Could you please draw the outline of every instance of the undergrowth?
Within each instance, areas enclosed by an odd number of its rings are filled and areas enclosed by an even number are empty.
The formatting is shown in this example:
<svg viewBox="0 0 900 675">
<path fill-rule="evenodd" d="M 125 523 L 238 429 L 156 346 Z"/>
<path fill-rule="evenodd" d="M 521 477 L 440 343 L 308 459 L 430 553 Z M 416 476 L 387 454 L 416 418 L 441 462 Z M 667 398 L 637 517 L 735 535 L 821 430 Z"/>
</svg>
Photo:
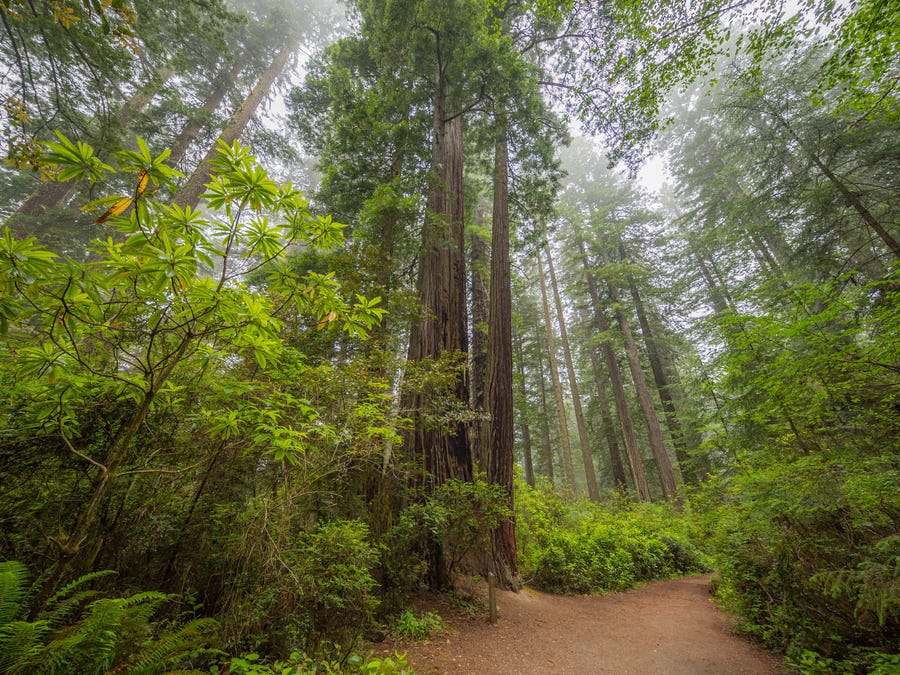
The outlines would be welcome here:
<svg viewBox="0 0 900 675">
<path fill-rule="evenodd" d="M 691 541 L 691 524 L 670 505 L 637 503 L 615 496 L 599 504 L 585 500 L 569 501 L 548 490 L 535 489 L 519 483 L 516 494 L 517 530 L 520 570 L 527 583 L 548 591 L 570 594 L 593 593 L 628 589 L 641 582 L 706 571 L 708 567 L 706 558 Z"/>
</svg>

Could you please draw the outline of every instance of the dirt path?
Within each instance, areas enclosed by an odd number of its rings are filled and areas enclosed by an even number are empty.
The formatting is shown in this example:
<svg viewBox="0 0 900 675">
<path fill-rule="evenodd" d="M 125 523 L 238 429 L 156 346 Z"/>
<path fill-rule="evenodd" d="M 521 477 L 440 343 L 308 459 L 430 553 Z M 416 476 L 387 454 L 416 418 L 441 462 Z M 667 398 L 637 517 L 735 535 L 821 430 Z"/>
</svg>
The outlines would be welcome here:
<svg viewBox="0 0 900 675">
<path fill-rule="evenodd" d="M 766 675 L 780 673 L 780 659 L 732 633 L 730 620 L 714 605 L 708 591 L 708 575 L 654 583 L 632 591 L 596 597 L 566 597 L 549 595 L 526 589 L 518 594 L 499 592 L 500 622 L 492 627 L 482 619 L 466 619 L 440 608 L 446 628 L 427 643 L 399 642 L 383 646 L 407 653 L 410 664 L 420 675 L 470 673 L 476 675 L 530 673 L 645 675 Z"/>
</svg>

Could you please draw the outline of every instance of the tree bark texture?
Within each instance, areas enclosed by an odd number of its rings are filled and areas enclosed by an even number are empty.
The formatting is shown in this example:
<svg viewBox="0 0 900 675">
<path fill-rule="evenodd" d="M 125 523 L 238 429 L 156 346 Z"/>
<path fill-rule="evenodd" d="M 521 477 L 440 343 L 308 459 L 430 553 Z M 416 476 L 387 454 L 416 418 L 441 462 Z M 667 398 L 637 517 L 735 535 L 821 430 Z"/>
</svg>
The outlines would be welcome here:
<svg viewBox="0 0 900 675">
<path fill-rule="evenodd" d="M 486 283 L 488 267 L 493 262 L 488 260 L 487 244 L 477 231 L 471 230 L 469 238 L 470 245 L 471 317 L 472 321 L 470 354 L 471 370 L 470 386 L 471 404 L 477 415 L 490 412 L 485 398 L 488 361 L 488 331 L 489 314 L 488 289 Z M 471 426 L 471 434 L 470 443 L 473 449 L 474 458 L 480 469 L 487 471 L 489 464 L 489 440 L 481 437 L 484 425 L 479 417 Z M 484 209 L 480 203 L 476 208 L 475 224 L 478 228 L 484 224 Z"/>
<path fill-rule="evenodd" d="M 600 414 L 604 437 L 608 448 L 610 459 L 610 465 L 614 487 L 619 491 L 626 492 L 628 488 L 627 478 L 622 460 L 611 412 L 607 387 L 596 350 L 591 347 L 590 355 L 597 391 L 597 401 Z"/>
<path fill-rule="evenodd" d="M 463 217 L 463 157 L 461 116 L 446 120 L 445 86 L 439 81 L 434 101 L 434 120 L 431 181 L 427 202 L 420 254 L 417 288 L 419 302 L 426 314 L 421 320 L 416 320 L 411 328 L 408 362 L 438 359 L 442 354 L 459 355 L 464 359 L 468 350 Z M 426 414 L 436 403 L 428 393 L 407 390 L 403 405 L 413 419 L 412 429 L 406 433 L 404 446 L 408 457 L 423 469 L 426 492 L 430 491 L 451 478 L 469 481 L 473 478 L 472 456 L 464 421 L 450 419 L 439 428 L 425 422 Z M 450 582 L 446 561 L 438 543 L 434 541 L 429 544 L 429 582 L 433 588 L 445 588 Z M 450 383 L 449 394 L 465 406 L 469 403 L 467 376 L 464 367 Z"/>
<path fill-rule="evenodd" d="M 549 481 L 551 486 L 555 485 L 554 476 L 553 449 L 550 432 L 549 421 L 549 413 L 546 392 L 546 382 L 544 366 L 543 351 L 539 327 L 535 325 L 535 342 L 537 350 L 537 357 L 539 381 L 540 409 L 541 413 L 539 419 L 541 434 L 541 464 L 544 475 Z"/>
<path fill-rule="evenodd" d="M 490 285 L 486 408 L 489 412 L 488 433 L 484 434 L 489 446 L 488 480 L 504 489 L 508 507 L 513 508 L 514 427 L 511 270 L 509 237 L 510 233 L 508 199 L 508 151 L 507 130 L 501 116 L 499 136 L 495 143 L 494 185 Z M 517 590 L 523 586 L 517 570 L 515 526 L 514 516 L 510 516 L 491 532 L 491 567 L 501 588 Z"/>
</svg>

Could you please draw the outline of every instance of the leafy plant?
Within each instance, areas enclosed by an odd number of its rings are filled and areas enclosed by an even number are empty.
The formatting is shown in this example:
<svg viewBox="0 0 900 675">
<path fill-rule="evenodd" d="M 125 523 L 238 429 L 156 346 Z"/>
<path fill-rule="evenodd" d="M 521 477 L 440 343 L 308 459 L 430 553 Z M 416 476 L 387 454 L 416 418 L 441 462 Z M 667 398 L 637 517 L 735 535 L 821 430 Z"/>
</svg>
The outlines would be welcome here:
<svg viewBox="0 0 900 675">
<path fill-rule="evenodd" d="M 418 617 L 411 610 L 407 610 L 401 614 L 396 623 L 394 629 L 397 634 L 401 637 L 414 640 L 422 640 L 427 638 L 435 632 L 440 631 L 443 627 L 443 623 L 441 618 L 438 614 L 429 611 Z"/>
<path fill-rule="evenodd" d="M 211 619 L 198 619 L 182 624 L 151 620 L 161 605 L 174 597 L 156 592 L 144 592 L 121 598 L 102 598 L 97 592 L 82 588 L 105 573 L 87 575 L 72 582 L 55 594 L 35 619 L 26 619 L 27 599 L 32 593 L 26 589 L 28 575 L 26 567 L 17 561 L 0 562 L 0 671 L 12 674 L 21 673 L 36 674 L 47 673 L 81 675 L 106 673 L 123 668 L 137 675 L 169 672 L 176 667 L 182 667 L 193 658 L 213 652 L 210 646 L 218 623 Z"/>
</svg>

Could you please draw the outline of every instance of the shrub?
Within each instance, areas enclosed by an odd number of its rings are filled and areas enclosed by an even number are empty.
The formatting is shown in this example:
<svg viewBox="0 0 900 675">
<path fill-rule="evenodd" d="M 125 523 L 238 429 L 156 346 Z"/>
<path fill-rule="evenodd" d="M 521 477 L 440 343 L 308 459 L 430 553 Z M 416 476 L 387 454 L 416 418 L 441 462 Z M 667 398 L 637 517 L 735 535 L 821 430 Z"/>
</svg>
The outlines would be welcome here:
<svg viewBox="0 0 900 675">
<path fill-rule="evenodd" d="M 759 468 L 748 468 L 728 483 L 712 483 L 696 499 L 704 502 L 701 516 L 721 578 L 717 592 L 726 607 L 742 616 L 744 629 L 763 640 L 769 647 L 783 651 L 802 672 L 888 672 L 895 647 L 892 637 L 900 633 L 900 539 L 895 532 L 900 509 L 900 475 L 890 458 L 872 458 L 852 463 L 815 455 L 792 460 L 785 459 Z"/>
<path fill-rule="evenodd" d="M 567 502 L 551 492 L 538 490 L 519 483 L 517 487 L 517 534 L 520 552 L 520 567 L 524 576 L 540 588 L 563 593 L 591 593 L 632 588 L 636 583 L 706 570 L 705 558 L 690 541 L 690 524 L 668 505 L 636 504 L 615 497 L 600 505 L 584 501 Z"/>
<path fill-rule="evenodd" d="M 408 610 L 401 614 L 396 623 L 394 630 L 402 638 L 417 640 L 422 640 L 427 638 L 433 633 L 439 631 L 443 628 L 443 623 L 441 618 L 438 614 L 431 612 L 427 612 L 418 618 L 412 611 Z"/>
</svg>

